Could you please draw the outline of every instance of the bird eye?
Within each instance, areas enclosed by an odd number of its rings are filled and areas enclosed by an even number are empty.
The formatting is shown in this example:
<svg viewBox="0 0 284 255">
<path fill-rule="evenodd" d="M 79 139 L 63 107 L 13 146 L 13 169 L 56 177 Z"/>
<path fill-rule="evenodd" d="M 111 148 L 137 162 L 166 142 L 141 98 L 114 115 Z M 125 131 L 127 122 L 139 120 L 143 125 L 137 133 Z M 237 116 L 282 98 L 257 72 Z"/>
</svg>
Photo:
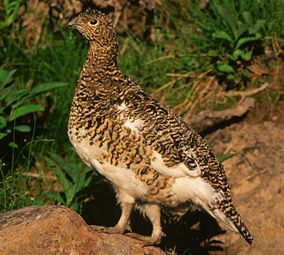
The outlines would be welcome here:
<svg viewBox="0 0 284 255">
<path fill-rule="evenodd" d="M 91 25 L 96 25 L 97 24 L 97 20 L 96 19 L 92 19 L 90 22 Z"/>
</svg>

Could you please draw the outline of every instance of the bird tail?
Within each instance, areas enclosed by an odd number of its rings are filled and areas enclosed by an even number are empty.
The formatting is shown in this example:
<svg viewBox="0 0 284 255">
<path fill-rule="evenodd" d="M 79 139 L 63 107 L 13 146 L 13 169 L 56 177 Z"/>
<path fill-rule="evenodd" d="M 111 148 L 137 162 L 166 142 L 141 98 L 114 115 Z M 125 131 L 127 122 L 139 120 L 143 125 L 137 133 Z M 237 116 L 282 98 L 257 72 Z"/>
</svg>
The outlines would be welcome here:
<svg viewBox="0 0 284 255">
<path fill-rule="evenodd" d="M 233 231 L 241 234 L 246 241 L 250 244 L 252 244 L 253 240 L 253 238 L 247 227 L 245 225 L 243 220 L 235 208 L 231 205 L 232 206 L 223 209 L 220 208 L 210 211 L 210 214 L 225 225 L 225 227 Z"/>
</svg>

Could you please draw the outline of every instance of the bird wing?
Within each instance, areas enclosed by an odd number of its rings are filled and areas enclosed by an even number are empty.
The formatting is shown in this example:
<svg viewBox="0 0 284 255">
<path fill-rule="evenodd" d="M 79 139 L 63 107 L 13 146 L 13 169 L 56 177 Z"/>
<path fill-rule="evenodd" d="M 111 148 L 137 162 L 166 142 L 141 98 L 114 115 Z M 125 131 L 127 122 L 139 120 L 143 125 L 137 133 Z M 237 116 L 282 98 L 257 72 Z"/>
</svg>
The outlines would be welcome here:
<svg viewBox="0 0 284 255">
<path fill-rule="evenodd" d="M 175 177 L 182 177 L 186 176 L 197 177 L 201 175 L 201 170 L 199 165 L 195 159 L 191 157 L 191 162 L 195 162 L 190 166 L 185 162 L 181 162 L 172 166 L 167 166 L 161 154 L 153 150 L 153 154 L 154 156 L 152 160 L 151 161 L 151 167 L 152 167 L 159 172 L 164 175 Z"/>
<path fill-rule="evenodd" d="M 135 132 L 137 136 L 141 136 L 145 142 L 146 146 L 150 146 L 152 151 L 151 167 L 157 170 L 161 174 L 174 177 L 184 177 L 182 176 L 199 177 L 202 173 L 202 158 L 212 158 L 216 161 L 214 154 L 210 156 L 207 155 L 207 145 L 198 134 L 179 118 L 173 115 L 167 108 L 163 107 L 154 99 L 150 97 L 142 91 L 137 91 L 128 96 L 127 100 L 119 100 L 120 104 L 118 107 L 123 113 L 125 117 L 123 128 L 130 129 Z M 200 149 L 204 150 L 206 155 L 199 152 Z"/>
</svg>

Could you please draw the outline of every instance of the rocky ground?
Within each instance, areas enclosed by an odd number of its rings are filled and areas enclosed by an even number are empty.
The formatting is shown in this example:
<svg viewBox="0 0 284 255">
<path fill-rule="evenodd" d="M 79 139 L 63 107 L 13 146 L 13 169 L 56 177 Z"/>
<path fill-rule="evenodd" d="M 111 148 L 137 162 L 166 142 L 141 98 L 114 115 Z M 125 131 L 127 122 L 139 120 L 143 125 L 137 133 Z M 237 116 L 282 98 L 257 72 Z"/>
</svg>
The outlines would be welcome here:
<svg viewBox="0 0 284 255">
<path fill-rule="evenodd" d="M 218 131 L 213 134 L 209 137 L 209 141 L 213 146 L 216 153 L 220 155 L 227 154 L 234 154 L 234 156 L 224 162 L 224 164 L 231 188 L 235 204 L 254 236 L 255 240 L 252 246 L 247 245 L 240 236 L 228 232 L 219 238 L 224 242 L 223 248 L 225 250 L 214 254 L 243 255 L 247 254 L 254 255 L 274 255 L 284 254 L 284 247 L 283 243 L 284 237 L 284 103 L 282 101 L 268 119 L 264 120 L 257 120 L 256 117 L 252 117 L 247 120 Z"/>
<path fill-rule="evenodd" d="M 115 255 L 135 254 L 140 255 L 166 255 L 163 251 L 156 247 L 143 247 L 140 241 L 134 239 L 123 235 L 110 235 L 96 232 L 92 230 L 77 213 L 67 208 L 60 206 L 43 206 L 41 207 L 31 206 L 0 215 L 0 255 L 30 255 L 32 254 L 45 255 L 106 255 L 110 254 Z"/>
</svg>

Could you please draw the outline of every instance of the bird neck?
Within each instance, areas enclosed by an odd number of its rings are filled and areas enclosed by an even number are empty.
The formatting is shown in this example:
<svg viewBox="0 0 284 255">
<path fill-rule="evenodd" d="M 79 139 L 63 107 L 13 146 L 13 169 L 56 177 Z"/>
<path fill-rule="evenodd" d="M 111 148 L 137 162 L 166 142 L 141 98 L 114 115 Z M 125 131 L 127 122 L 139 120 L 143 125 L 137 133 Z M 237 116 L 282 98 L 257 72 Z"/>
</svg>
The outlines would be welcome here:
<svg viewBox="0 0 284 255">
<path fill-rule="evenodd" d="M 119 83 L 114 82 L 117 78 L 122 76 L 122 75 L 117 65 L 117 52 L 116 48 L 112 47 L 100 47 L 91 43 L 88 53 L 86 61 L 81 72 L 80 77 L 78 81 L 75 94 L 77 99 L 82 97 L 85 101 L 88 98 L 92 98 L 96 94 L 100 94 L 100 97 L 103 97 L 115 92 Z"/>
<path fill-rule="evenodd" d="M 86 62 L 82 70 L 86 70 L 88 74 L 99 73 L 110 70 L 117 69 L 118 69 L 117 64 L 117 46 L 115 45 L 111 47 L 112 46 L 101 46 L 95 43 L 96 42 L 91 42 L 90 45 L 87 56 Z"/>
</svg>

